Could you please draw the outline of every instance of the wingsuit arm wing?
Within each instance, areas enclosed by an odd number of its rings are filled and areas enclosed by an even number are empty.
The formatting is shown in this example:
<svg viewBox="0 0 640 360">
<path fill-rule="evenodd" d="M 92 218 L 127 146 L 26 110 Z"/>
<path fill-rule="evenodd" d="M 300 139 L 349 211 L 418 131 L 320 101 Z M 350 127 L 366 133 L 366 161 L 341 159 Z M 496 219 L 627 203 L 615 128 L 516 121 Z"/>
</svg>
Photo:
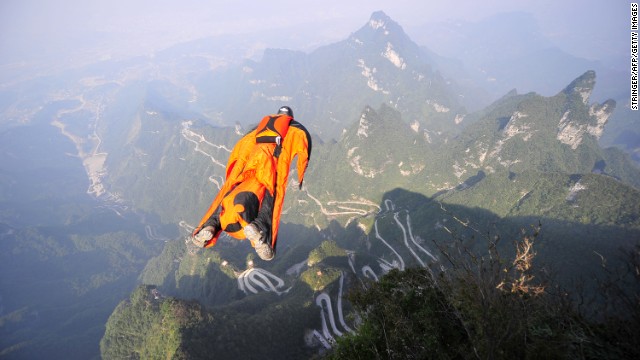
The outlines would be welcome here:
<svg viewBox="0 0 640 360">
<path fill-rule="evenodd" d="M 297 136 L 301 138 L 295 141 L 298 144 L 297 149 L 292 156 L 295 156 L 296 153 L 298 157 L 297 164 L 297 168 L 299 185 L 299 189 L 303 188 L 302 187 L 304 176 L 310 159 L 312 147 L 312 140 L 310 135 L 306 128 L 296 121 L 293 121 L 291 125 L 293 127 L 300 130 Z"/>
<path fill-rule="evenodd" d="M 271 235 L 272 247 L 275 252 L 279 226 L 283 203 L 285 196 L 291 162 L 297 155 L 297 166 L 298 180 L 301 188 L 310 157 L 312 146 L 311 136 L 304 126 L 293 119 L 290 125 L 287 135 L 283 141 L 281 154 L 278 158 L 274 205 L 272 219 L 272 231 Z"/>
</svg>

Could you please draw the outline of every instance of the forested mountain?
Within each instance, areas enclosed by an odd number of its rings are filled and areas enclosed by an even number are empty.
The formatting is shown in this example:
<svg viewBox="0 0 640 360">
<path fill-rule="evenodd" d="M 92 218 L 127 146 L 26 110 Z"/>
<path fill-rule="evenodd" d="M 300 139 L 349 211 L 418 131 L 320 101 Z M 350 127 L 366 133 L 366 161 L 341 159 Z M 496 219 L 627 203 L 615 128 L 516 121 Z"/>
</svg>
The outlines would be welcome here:
<svg viewBox="0 0 640 360">
<path fill-rule="evenodd" d="M 221 122 L 235 119 L 244 124 L 251 123 L 262 116 L 265 108 L 271 108 L 278 103 L 287 103 L 296 109 L 296 114 L 304 115 L 304 122 L 313 133 L 327 140 L 340 137 L 342 132 L 366 105 L 386 103 L 399 110 L 407 121 L 417 122 L 426 125 L 435 131 L 452 130 L 457 126 L 455 119 L 465 113 L 463 97 L 454 80 L 444 78 L 441 73 L 434 70 L 428 53 L 408 38 L 401 27 L 381 11 L 371 15 L 368 23 L 343 41 L 321 47 L 308 54 L 281 49 L 268 49 L 260 61 L 249 61 L 223 72 L 213 72 L 202 77 L 195 83 L 199 91 L 199 101 L 205 103 L 206 111 L 216 112 L 214 119 Z"/>
<path fill-rule="evenodd" d="M 640 136 L 638 132 L 637 114 L 629 109 L 630 95 L 628 70 L 620 67 L 623 56 L 612 51 L 603 51 L 601 61 L 584 59 L 573 55 L 555 44 L 553 38 L 546 36 L 531 13 L 506 12 L 475 22 L 451 20 L 414 27 L 410 33 L 416 43 L 429 45 L 431 50 L 445 57 L 445 60 L 434 59 L 438 69 L 447 76 L 453 76 L 467 87 L 478 87 L 492 95 L 488 98 L 498 97 L 513 89 L 522 92 L 532 91 L 545 96 L 553 95 L 561 87 L 589 69 L 594 70 L 599 76 L 598 86 L 594 90 L 593 97 L 596 101 L 615 100 L 618 104 L 600 141 L 604 147 L 616 146 L 633 155 L 636 161 L 640 160 Z M 612 47 L 612 41 L 598 46 L 594 44 L 594 48 L 602 49 Z M 451 62 L 450 57 L 458 58 L 459 62 Z M 594 26 L 590 31 L 597 32 L 598 27 Z M 481 93 L 475 96 L 482 98 Z"/>
<path fill-rule="evenodd" d="M 167 333 L 150 331 L 156 322 L 168 321 L 179 329 L 167 350 L 187 357 L 211 352 L 222 358 L 265 356 L 308 357 L 312 348 L 326 351 L 336 339 L 358 327 L 358 321 L 348 315 L 350 307 L 342 298 L 347 289 L 364 281 L 378 279 L 391 270 L 437 265 L 443 258 L 435 244 L 448 241 L 453 230 L 459 238 L 481 238 L 484 232 L 513 241 L 519 238 L 523 229 L 542 226 L 537 255 L 563 285 L 597 270 L 600 258 L 615 259 L 620 249 L 630 249 L 640 234 L 640 192 L 636 184 L 640 170 L 620 150 L 602 150 L 596 141 L 616 103 L 609 101 L 602 104 L 589 104 L 589 95 L 594 85 L 594 72 L 586 72 L 553 97 L 511 94 L 474 116 L 476 120 L 455 138 L 437 142 L 428 133 L 403 121 L 400 113 L 384 104 L 377 110 L 367 106 L 339 141 L 318 144 L 303 192 L 290 189 L 277 262 L 269 263 L 259 261 L 246 243 L 224 238 L 213 250 L 197 250 L 179 241 L 169 243 L 162 254 L 148 263 L 141 280 L 152 287 L 140 288 L 132 301 L 123 303 L 111 317 L 102 346 L 103 354 L 145 354 L 151 343 L 163 344 Z M 118 341 L 131 330 L 120 318 L 147 316 L 150 323 L 135 341 Z M 251 325 L 264 329 L 263 342 L 247 339 Z M 185 317 L 172 321 L 173 307 L 180 308 Z M 152 297 L 151 293 L 162 294 L 142 303 L 137 297 Z M 470 248 L 479 250 L 485 243 L 480 239 Z M 207 137 L 213 148 L 222 148 Z M 179 299 L 194 299 L 198 303 L 189 303 Z"/>
<path fill-rule="evenodd" d="M 627 154 L 616 148 L 603 148 L 599 142 L 611 118 L 624 106 L 613 101 L 591 102 L 597 74 L 587 68 L 550 96 L 510 91 L 486 106 L 479 106 L 491 93 L 445 70 L 458 65 L 417 44 L 384 12 L 375 12 L 367 23 L 344 40 L 306 53 L 283 49 L 268 49 L 261 60 L 247 60 L 238 65 L 221 62 L 207 40 L 177 46 L 149 57 L 100 62 L 80 69 L 2 87 L 0 129 L 0 229 L 2 292 L 0 299 L 0 357 L 94 358 L 100 355 L 104 358 L 253 358 L 311 358 L 335 348 L 336 340 L 355 333 L 364 320 L 345 296 L 361 285 L 376 282 L 395 270 L 443 268 L 447 258 L 440 245 L 462 240 L 470 251 L 483 251 L 494 238 L 504 239 L 498 248 L 510 256 L 509 244 L 531 228 L 539 229 L 536 240 L 537 259 L 564 286 L 579 278 L 589 279 L 605 259 L 616 268 L 619 249 L 631 250 L 640 237 L 640 170 Z M 226 162 L 233 146 L 260 118 L 285 104 L 292 106 L 297 119 L 311 131 L 315 145 L 302 191 L 294 184 L 288 189 L 276 260 L 267 263 L 257 259 L 248 242 L 222 237 L 213 249 L 196 249 L 184 242 L 223 182 Z M 65 354 L 67 344 L 76 349 Z"/>
<path fill-rule="evenodd" d="M 135 287 L 139 274 L 149 259 L 158 254 L 162 247 L 161 236 L 156 233 L 176 234 L 175 230 L 162 226 L 150 216 L 143 223 L 137 215 L 122 216 L 129 212 L 123 204 L 99 201 L 86 194 L 90 183 L 81 161 L 70 155 L 76 151 L 73 143 L 60 134 L 60 130 L 49 123 L 54 115 L 67 103 L 41 109 L 31 124 L 6 130 L 0 134 L 0 259 L 0 358 L 91 358 L 97 356 L 99 348 L 97 343 L 104 333 L 104 324 L 115 306 Z"/>
</svg>

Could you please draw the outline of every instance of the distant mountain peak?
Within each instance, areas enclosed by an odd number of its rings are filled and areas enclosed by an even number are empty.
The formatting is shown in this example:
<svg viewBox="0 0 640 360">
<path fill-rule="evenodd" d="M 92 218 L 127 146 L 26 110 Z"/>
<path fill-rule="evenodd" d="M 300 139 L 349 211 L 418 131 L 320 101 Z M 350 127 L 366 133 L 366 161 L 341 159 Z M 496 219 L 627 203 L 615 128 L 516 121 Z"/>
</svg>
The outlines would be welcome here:
<svg viewBox="0 0 640 360">
<path fill-rule="evenodd" d="M 371 54 L 381 55 L 399 69 L 404 70 L 408 67 L 407 59 L 415 59 L 420 57 L 420 52 L 418 47 L 408 36 L 400 25 L 394 21 L 382 11 L 376 11 L 371 16 L 369 22 L 351 36 L 350 41 L 359 46 L 368 46 L 371 50 Z M 365 63 L 360 65 L 368 74 L 369 68 L 375 71 L 373 66 Z M 377 91 L 386 91 L 377 85 L 372 83 L 372 88 Z"/>
<path fill-rule="evenodd" d="M 589 98 L 594 88 L 595 84 L 596 72 L 589 70 L 574 80 L 562 91 L 567 97 L 570 103 L 577 104 L 581 103 L 586 107 L 570 105 L 565 111 L 558 124 L 558 128 L 557 139 L 563 143 L 569 145 L 575 150 L 582 142 L 584 136 L 588 134 L 598 139 L 602 136 L 605 126 L 613 112 L 616 106 L 616 102 L 610 99 L 601 104 L 595 103 L 589 107 Z M 586 108 L 587 112 L 581 111 Z"/>
<path fill-rule="evenodd" d="M 583 103 L 587 105 L 589 101 L 589 98 L 594 88 L 596 75 L 595 71 L 589 70 L 582 75 L 577 78 L 568 85 L 563 91 L 567 96 L 571 97 L 576 96 L 580 96 Z"/>
<path fill-rule="evenodd" d="M 344 149 L 346 162 L 354 173 L 365 178 L 382 178 L 390 176 L 403 179 L 420 172 L 425 168 L 424 159 L 425 154 L 424 141 L 407 124 L 402 121 L 401 114 L 395 109 L 383 103 L 378 110 L 367 105 L 362 112 L 359 121 L 351 126 L 345 133 L 340 142 Z"/>
<path fill-rule="evenodd" d="M 382 11 L 377 11 L 373 13 L 372 14 L 369 21 L 369 26 L 373 28 L 373 29 L 384 28 L 387 23 L 390 23 L 395 24 L 395 22 L 387 15 Z"/>
<path fill-rule="evenodd" d="M 405 36 L 404 31 L 400 25 L 389 17 L 387 14 L 382 11 L 375 11 L 371 16 L 369 21 L 365 27 L 367 27 L 376 32 L 380 33 L 384 35 L 401 35 Z"/>
<path fill-rule="evenodd" d="M 401 118 L 400 113 L 396 110 L 383 103 L 378 110 L 370 106 L 366 106 L 360 115 L 359 121 L 351 126 L 345 133 L 347 141 L 351 142 L 369 141 L 374 138 L 383 140 L 395 137 L 398 135 L 391 135 L 391 133 L 403 133 L 406 127 Z"/>
</svg>

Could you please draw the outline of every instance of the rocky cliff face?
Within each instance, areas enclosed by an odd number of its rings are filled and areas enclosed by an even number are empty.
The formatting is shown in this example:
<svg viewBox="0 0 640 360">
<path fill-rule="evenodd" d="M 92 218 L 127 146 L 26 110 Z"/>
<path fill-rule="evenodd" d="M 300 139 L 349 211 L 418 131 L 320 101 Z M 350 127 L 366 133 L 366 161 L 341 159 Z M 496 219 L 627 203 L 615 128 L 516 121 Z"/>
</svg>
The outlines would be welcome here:
<svg viewBox="0 0 640 360">
<path fill-rule="evenodd" d="M 576 117 L 576 109 L 566 109 L 558 123 L 558 130 L 557 139 L 575 150 L 582 142 L 585 135 L 592 135 L 597 140 L 599 140 L 604 130 L 605 125 L 615 109 L 616 102 L 612 100 L 608 100 L 602 104 L 596 104 L 590 105 L 589 100 L 595 85 L 595 72 L 589 71 L 584 74 L 572 82 L 563 92 L 567 97 L 571 101 L 581 100 L 584 105 L 588 107 L 588 117 L 580 111 Z"/>
</svg>

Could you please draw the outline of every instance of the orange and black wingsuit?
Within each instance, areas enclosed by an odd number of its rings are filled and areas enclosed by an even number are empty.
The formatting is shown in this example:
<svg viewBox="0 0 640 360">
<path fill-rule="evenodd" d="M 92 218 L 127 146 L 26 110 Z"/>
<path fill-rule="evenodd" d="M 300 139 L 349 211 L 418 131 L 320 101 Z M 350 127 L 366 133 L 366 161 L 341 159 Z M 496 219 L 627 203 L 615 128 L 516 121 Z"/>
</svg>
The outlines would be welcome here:
<svg viewBox="0 0 640 360">
<path fill-rule="evenodd" d="M 221 232 L 225 231 L 231 236 L 241 240 L 245 238 L 244 227 L 254 219 L 259 209 L 257 199 L 261 204 L 267 190 L 274 198 L 271 226 L 271 246 L 275 252 L 281 213 L 289 175 L 291 161 L 297 156 L 297 169 L 299 186 L 301 189 L 311 152 L 311 137 L 305 127 L 288 115 L 282 114 L 266 115 L 257 127 L 238 141 L 231 153 L 227 164 L 225 182 L 193 233 L 197 234 L 213 213 L 220 211 L 221 230 L 214 234 L 213 238 L 205 243 L 205 248 L 214 246 Z"/>
</svg>

